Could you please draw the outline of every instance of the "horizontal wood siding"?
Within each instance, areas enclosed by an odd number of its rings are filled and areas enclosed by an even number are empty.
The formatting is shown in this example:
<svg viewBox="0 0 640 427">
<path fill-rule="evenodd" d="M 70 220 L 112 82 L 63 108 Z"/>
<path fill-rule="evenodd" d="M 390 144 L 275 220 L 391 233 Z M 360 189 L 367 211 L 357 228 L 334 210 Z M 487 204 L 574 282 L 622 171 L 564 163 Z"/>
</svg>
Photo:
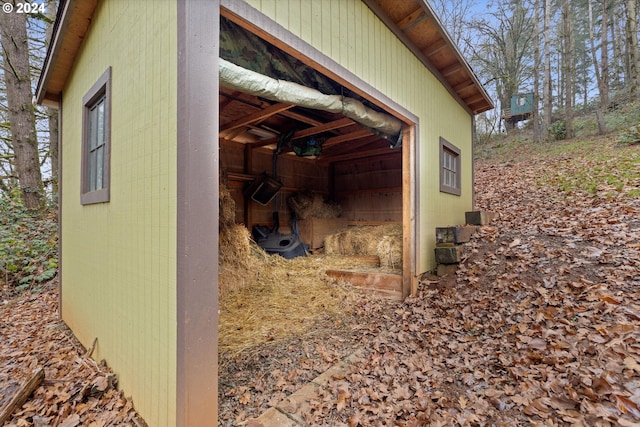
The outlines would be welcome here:
<svg viewBox="0 0 640 427">
<path fill-rule="evenodd" d="M 127 396 L 132 396 L 136 408 L 149 424 L 155 426 L 175 425 L 176 379 L 176 210 L 176 6 L 174 2 L 147 2 L 135 0 L 100 1 L 63 96 L 63 119 L 64 137 L 61 153 L 63 157 L 62 240 L 62 316 L 86 347 L 97 337 L 98 343 L 93 356 L 96 360 L 106 359 L 118 376 L 119 386 Z M 109 65 L 112 69 L 111 200 L 107 203 L 82 206 L 80 202 L 81 133 L 82 98 Z"/>
<path fill-rule="evenodd" d="M 419 117 L 418 140 L 418 172 L 417 185 L 419 189 L 417 213 L 418 244 L 419 252 L 417 262 L 418 272 L 434 268 L 435 227 L 464 223 L 464 213 L 472 208 L 471 133 L 471 116 L 464 110 L 435 77 L 405 46 L 361 0 L 326 1 L 322 0 L 247 0 L 249 4 L 387 96 L 392 100 Z M 439 140 L 441 136 L 461 149 L 463 174 L 461 180 L 462 193 L 459 197 L 439 192 Z"/>
<path fill-rule="evenodd" d="M 337 200 L 343 208 L 343 216 L 351 221 L 360 222 L 402 222 L 402 161 L 400 153 L 396 151 L 395 155 L 378 157 L 352 162 L 341 162 L 334 165 L 334 192 Z"/>
<path fill-rule="evenodd" d="M 265 171 L 269 176 L 273 176 L 273 159 L 272 152 L 265 149 L 252 150 L 251 170 L 244 172 L 244 148 L 239 144 L 229 143 L 221 143 L 220 167 L 223 180 L 229 188 L 236 204 L 236 222 L 244 222 L 245 208 L 250 209 L 250 223 L 246 224 L 249 229 L 256 224 L 272 226 L 274 206 L 273 202 L 265 206 L 253 201 L 249 201 L 246 207 L 242 190 L 250 182 L 252 177 L 258 176 Z M 288 225 L 292 213 L 286 200 L 293 194 L 300 191 L 314 191 L 328 196 L 329 190 L 328 168 L 310 160 L 301 159 L 291 154 L 281 154 L 278 159 L 278 180 L 284 185 L 278 193 L 277 201 L 280 220 L 282 225 Z M 233 175 L 242 174 L 241 178 Z"/>
</svg>

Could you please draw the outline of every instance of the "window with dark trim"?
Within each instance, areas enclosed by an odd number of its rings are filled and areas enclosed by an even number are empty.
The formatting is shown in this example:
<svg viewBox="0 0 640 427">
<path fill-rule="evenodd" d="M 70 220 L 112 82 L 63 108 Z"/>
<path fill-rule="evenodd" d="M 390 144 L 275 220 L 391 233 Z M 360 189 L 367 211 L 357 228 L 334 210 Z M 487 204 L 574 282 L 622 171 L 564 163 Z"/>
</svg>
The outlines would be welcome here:
<svg viewBox="0 0 640 427">
<path fill-rule="evenodd" d="M 461 192 L 461 166 L 460 151 L 458 148 L 441 137 L 439 154 L 440 160 L 440 191 L 460 196 Z"/>
<path fill-rule="evenodd" d="M 109 202 L 110 196 L 110 174 L 111 100 L 111 67 L 109 67 L 87 93 L 83 98 L 82 147 L 81 203 L 84 205 L 88 204 Z"/>
</svg>

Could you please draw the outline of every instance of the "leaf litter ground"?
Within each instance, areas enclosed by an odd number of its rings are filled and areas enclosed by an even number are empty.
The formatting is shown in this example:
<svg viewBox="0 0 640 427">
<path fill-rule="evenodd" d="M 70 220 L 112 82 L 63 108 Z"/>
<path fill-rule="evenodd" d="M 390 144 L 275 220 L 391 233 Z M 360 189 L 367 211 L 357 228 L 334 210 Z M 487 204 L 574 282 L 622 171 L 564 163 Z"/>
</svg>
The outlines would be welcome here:
<svg viewBox="0 0 640 427">
<path fill-rule="evenodd" d="M 358 353 L 359 359 L 344 376 L 334 377 L 311 404 L 306 420 L 307 425 L 356 426 L 536 425 L 637 426 L 640 419 L 640 147 L 621 147 L 594 139 L 578 145 L 555 143 L 533 152 L 515 150 L 508 162 L 482 161 L 476 165 L 477 208 L 498 212 L 499 219 L 482 229 L 465 248 L 465 259 L 455 275 L 442 278 L 425 277 L 417 295 L 399 304 L 352 294 L 347 297 L 346 308 L 339 316 L 323 317 L 309 333 L 266 343 L 220 359 L 219 425 L 251 425 L 251 420 L 348 355 Z M 109 371 L 84 356 L 56 315 L 57 295 L 53 289 L 7 301 L 0 309 L 2 319 L 0 357 L 0 402 L 13 392 L 37 364 L 44 364 L 48 379 L 6 425 L 137 425 L 131 403 L 109 385 Z"/>
<path fill-rule="evenodd" d="M 314 334 L 261 346 L 225 363 L 221 371 L 220 425 L 251 425 L 251 419 L 278 402 L 336 362 L 356 351 L 361 356 L 344 377 L 334 378 L 311 404 L 306 420 L 307 425 L 356 426 L 542 425 L 637 426 L 640 421 L 640 170 L 640 147 L 622 147 L 596 139 L 579 144 L 563 143 L 537 147 L 535 153 L 516 151 L 507 163 L 483 161 L 476 164 L 477 208 L 497 212 L 500 219 L 483 228 L 465 248 L 466 258 L 454 276 L 422 281 L 418 295 L 399 304 L 352 295 L 347 311 L 335 327 L 320 324 Z M 588 180 L 571 180 L 579 175 L 588 176 Z"/>
</svg>

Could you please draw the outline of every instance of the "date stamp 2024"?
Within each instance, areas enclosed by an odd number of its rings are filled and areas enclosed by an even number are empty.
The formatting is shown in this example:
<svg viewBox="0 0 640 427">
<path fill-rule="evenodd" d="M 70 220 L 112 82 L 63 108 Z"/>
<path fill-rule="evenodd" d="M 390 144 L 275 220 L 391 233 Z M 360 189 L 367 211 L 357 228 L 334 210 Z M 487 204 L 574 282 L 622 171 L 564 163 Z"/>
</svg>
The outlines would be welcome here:
<svg viewBox="0 0 640 427">
<path fill-rule="evenodd" d="M 20 2 L 13 4 L 7 1 L 2 4 L 2 11 L 5 13 L 14 13 L 30 14 L 37 13 L 46 14 L 46 2 L 39 3 L 33 2 Z"/>
</svg>

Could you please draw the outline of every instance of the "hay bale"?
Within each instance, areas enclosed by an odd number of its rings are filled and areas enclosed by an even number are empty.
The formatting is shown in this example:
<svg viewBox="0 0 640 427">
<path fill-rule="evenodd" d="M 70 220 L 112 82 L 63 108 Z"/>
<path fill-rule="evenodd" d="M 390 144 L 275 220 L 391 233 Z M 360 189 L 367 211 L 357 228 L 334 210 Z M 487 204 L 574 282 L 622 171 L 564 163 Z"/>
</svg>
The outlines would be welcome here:
<svg viewBox="0 0 640 427">
<path fill-rule="evenodd" d="M 325 238 L 325 253 L 332 255 L 355 256 L 379 256 L 382 267 L 398 268 L 402 268 L 402 226 L 399 224 L 387 224 L 389 225 L 369 226 L 357 226 L 348 228 Z"/>
<path fill-rule="evenodd" d="M 255 273 L 252 273 L 252 267 L 250 239 L 250 232 L 242 225 L 235 225 L 224 227 L 219 230 L 219 273 L 218 284 L 219 292 L 222 296 L 233 290 L 237 290 L 245 286 Z"/>
<path fill-rule="evenodd" d="M 225 185 L 221 184 L 219 187 L 219 227 L 220 229 L 233 226 L 235 223 L 236 207 L 235 202 L 233 198 L 229 189 Z"/>
<path fill-rule="evenodd" d="M 292 194 L 288 199 L 288 204 L 291 209 L 299 219 L 316 218 L 320 219 L 325 218 L 338 218 L 342 212 L 341 206 L 334 202 L 329 202 L 320 194 L 310 191 L 302 191 Z"/>
<path fill-rule="evenodd" d="M 392 235 L 385 235 L 378 244 L 377 253 L 380 260 L 380 264 L 382 267 L 386 267 L 394 269 L 401 268 L 403 259 L 402 258 L 403 253 L 402 248 L 402 236 Z"/>
</svg>

